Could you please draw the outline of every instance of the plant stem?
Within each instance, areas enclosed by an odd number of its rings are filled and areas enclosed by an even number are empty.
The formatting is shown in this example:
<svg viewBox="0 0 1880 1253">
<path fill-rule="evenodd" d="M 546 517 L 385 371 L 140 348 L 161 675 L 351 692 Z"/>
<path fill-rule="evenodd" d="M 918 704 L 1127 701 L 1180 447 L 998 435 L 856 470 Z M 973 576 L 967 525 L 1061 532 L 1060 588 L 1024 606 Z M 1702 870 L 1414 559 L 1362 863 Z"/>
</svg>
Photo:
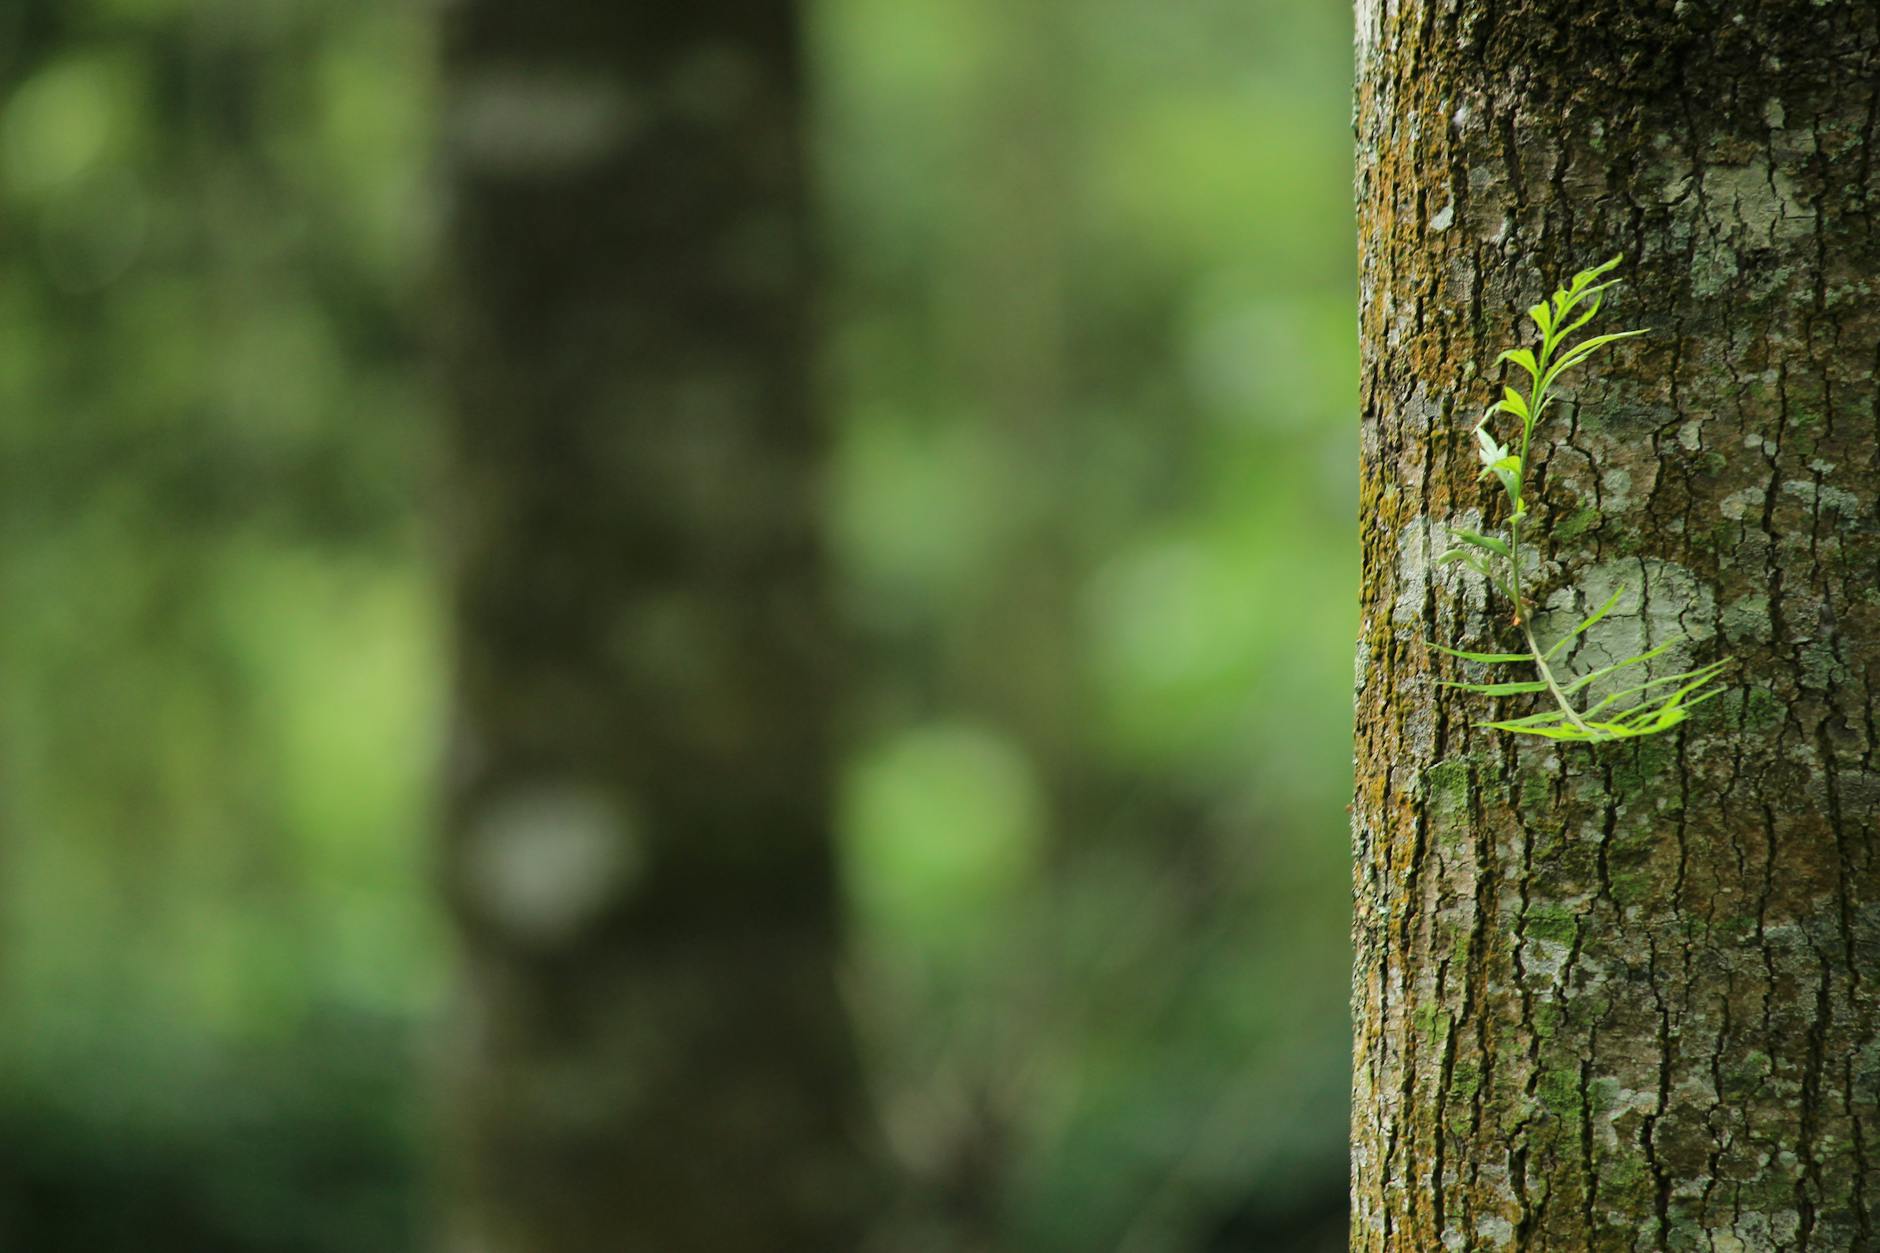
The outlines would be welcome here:
<svg viewBox="0 0 1880 1253">
<path fill-rule="evenodd" d="M 1569 701 L 1548 664 L 1525 619 L 1522 623 L 1523 632 L 1538 671 L 1564 715 L 1573 726 L 1593 739 L 1607 739 L 1605 733 L 1596 731 L 1586 723 Z"/>
<path fill-rule="evenodd" d="M 1509 558 L 1511 570 L 1510 588 L 1515 608 L 1515 621 L 1521 628 L 1538 672 L 1565 717 L 1578 730 L 1592 739 L 1606 738 L 1603 734 L 1592 729 L 1573 706 L 1558 682 L 1533 634 L 1530 614 L 1522 591 L 1519 549 L 1519 515 L 1524 504 L 1529 440 L 1533 424 L 1531 419 L 1524 427 L 1521 456 L 1521 491 L 1516 500 L 1516 514 L 1509 522 Z"/>
</svg>

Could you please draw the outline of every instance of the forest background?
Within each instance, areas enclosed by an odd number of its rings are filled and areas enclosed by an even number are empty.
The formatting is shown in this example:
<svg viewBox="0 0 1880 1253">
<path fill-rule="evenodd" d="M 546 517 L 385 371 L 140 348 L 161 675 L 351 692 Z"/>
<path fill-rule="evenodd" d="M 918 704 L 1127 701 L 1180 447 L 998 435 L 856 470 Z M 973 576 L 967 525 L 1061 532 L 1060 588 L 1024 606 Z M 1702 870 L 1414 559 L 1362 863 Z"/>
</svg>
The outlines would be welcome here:
<svg viewBox="0 0 1880 1253">
<path fill-rule="evenodd" d="M 887 1151 L 921 1199 L 905 1213 L 907 1247 L 1067 1253 L 1342 1248 L 1346 1152 L 1351 643 L 1355 629 L 1355 334 L 1348 11 L 1303 0 L 817 0 L 808 11 L 817 209 L 826 268 L 816 376 L 832 443 L 827 514 L 850 666 L 838 835 L 851 934 L 847 990 Z M 363 0 L 17 0 L 0 7 L 0 1031 L 0 1249 L 351 1253 L 426 1247 L 432 1085 L 451 960 L 432 873 L 449 658 L 437 501 L 437 77 L 430 11 Z"/>
</svg>

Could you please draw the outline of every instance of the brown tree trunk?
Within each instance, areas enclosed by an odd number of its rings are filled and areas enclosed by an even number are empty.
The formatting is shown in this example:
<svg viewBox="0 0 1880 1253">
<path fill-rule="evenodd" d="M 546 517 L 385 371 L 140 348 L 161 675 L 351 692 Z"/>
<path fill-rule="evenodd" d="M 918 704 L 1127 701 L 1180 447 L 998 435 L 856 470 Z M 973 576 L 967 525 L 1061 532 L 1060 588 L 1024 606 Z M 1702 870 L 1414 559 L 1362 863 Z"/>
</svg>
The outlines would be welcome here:
<svg viewBox="0 0 1880 1253">
<path fill-rule="evenodd" d="M 452 314 L 448 343 L 458 678 L 445 874 L 463 950 L 462 1018 L 455 1032 L 452 1248 L 481 1253 L 818 1253 L 854 1247 L 869 1188 L 857 1068 L 836 986 L 839 905 L 830 864 L 831 710 L 836 693 L 815 484 L 823 443 L 810 414 L 803 98 L 794 7 L 784 3 L 457 0 L 445 29 Z"/>
<path fill-rule="evenodd" d="M 1359 0 L 1358 129 L 1363 342 L 1362 523 L 1364 561 L 1358 702 L 1353 1249 L 1839 1250 L 1880 1248 L 1880 963 L 1880 789 L 1874 701 L 1880 674 L 1880 388 L 1880 246 L 1874 141 L 1880 106 L 1880 10 L 1869 0 L 1431 0 Z M 1655 642 L 1686 631 L 1695 655 L 1736 654 L 1731 692 L 1666 736 L 1595 748 L 1512 738 L 1476 724 L 1522 706 L 1434 686 L 1461 674 L 1428 643 L 1511 643 L 1506 608 L 1455 567 L 1433 568 L 1449 523 L 1500 514 L 1477 476 L 1469 430 L 1493 398 L 1496 352 L 1522 340 L 1521 311 L 1574 271 L 1623 250 L 1629 256 L 1602 323 L 1656 329 L 1601 360 L 1537 430 L 1543 603 L 1570 614 L 1570 590 L 1633 589 L 1616 631 Z"/>
</svg>

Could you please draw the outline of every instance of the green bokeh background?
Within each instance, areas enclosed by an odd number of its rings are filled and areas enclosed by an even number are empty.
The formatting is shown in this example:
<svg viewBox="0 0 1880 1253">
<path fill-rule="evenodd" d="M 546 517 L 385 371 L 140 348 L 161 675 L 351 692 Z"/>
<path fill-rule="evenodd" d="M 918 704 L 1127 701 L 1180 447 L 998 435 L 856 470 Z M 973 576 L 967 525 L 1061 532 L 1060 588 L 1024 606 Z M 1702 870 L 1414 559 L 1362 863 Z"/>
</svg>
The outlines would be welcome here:
<svg viewBox="0 0 1880 1253">
<path fill-rule="evenodd" d="M 818 0 L 810 9 L 818 197 L 828 271 L 819 387 L 833 432 L 829 518 L 854 666 L 840 837 L 855 926 L 850 987 L 885 1135 L 908 1186 L 887 1248 L 1061 1252 L 1336 1248 L 1344 1194 L 1350 659 L 1355 623 L 1355 354 L 1347 11 L 1307 0 Z M 13 0 L 0 9 L 0 1035 L 0 1248 L 25 1252 L 410 1251 L 426 1246 L 427 1066 L 448 976 L 447 938 L 431 900 L 432 781 L 447 713 L 426 340 L 434 296 L 433 46 L 424 7 L 364 0 Z"/>
</svg>

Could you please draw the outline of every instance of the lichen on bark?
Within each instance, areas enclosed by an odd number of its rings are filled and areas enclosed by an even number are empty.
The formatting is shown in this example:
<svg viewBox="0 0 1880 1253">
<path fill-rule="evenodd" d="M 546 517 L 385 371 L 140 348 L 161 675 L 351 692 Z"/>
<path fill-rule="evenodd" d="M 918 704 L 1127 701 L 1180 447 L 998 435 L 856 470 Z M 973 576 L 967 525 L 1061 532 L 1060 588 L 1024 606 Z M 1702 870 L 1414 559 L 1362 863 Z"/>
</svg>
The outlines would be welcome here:
<svg viewBox="0 0 1880 1253">
<path fill-rule="evenodd" d="M 1357 125 L 1361 263 L 1363 584 L 1355 805 L 1353 1249 L 1831 1250 L 1880 1248 L 1880 1055 L 1874 963 L 1880 952 L 1880 787 L 1873 689 L 1880 672 L 1880 388 L 1880 268 L 1874 138 L 1880 111 L 1880 8 L 1853 0 L 1680 0 L 1676 5 L 1619 0 L 1359 0 Z M 1628 254 L 1625 319 L 1654 333 L 1618 348 L 1535 440 L 1544 558 L 1536 598 L 1617 578 L 1642 587 L 1637 632 L 1678 629 L 1739 656 L 1733 691 L 1664 737 L 1592 749 L 1520 742 L 1480 728 L 1482 699 L 1435 686 L 1454 673 L 1428 642 L 1507 645 L 1505 614 L 1449 571 L 1431 571 L 1448 527 L 1494 506 L 1477 477 L 1468 431 L 1495 394 L 1487 368 L 1531 302 L 1569 273 L 1618 252 Z"/>
</svg>

